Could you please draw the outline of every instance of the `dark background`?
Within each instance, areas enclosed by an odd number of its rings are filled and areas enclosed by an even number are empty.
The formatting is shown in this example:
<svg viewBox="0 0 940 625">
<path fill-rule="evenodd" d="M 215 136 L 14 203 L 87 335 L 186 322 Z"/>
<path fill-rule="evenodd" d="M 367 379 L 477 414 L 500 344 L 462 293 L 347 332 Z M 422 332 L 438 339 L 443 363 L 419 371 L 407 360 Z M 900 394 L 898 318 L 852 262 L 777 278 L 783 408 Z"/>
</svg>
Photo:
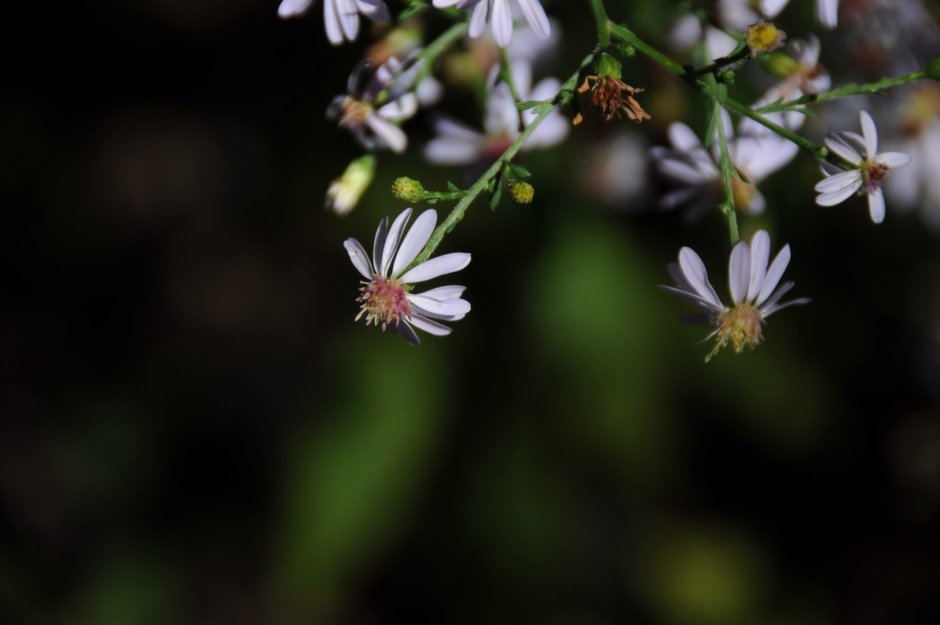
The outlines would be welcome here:
<svg viewBox="0 0 940 625">
<path fill-rule="evenodd" d="M 303 20 L 278 21 L 274 0 L 20 3 L 3 11 L 0 155 L 0 622 L 13 624 L 260 623 L 466 623 L 889 624 L 940 622 L 940 250 L 916 213 L 892 212 L 880 227 L 869 222 L 862 198 L 828 210 L 813 205 L 816 165 L 804 155 L 762 187 L 770 203 L 766 216 L 742 220 L 744 234 L 768 227 L 775 247 L 790 242 L 795 293 L 815 301 L 772 317 L 756 353 L 723 353 L 704 366 L 703 330 L 677 321 L 685 306 L 657 289 L 681 244 L 699 250 L 722 293 L 728 246 L 718 215 L 694 224 L 654 209 L 656 180 L 629 199 L 603 203 L 596 173 L 605 159 L 590 147 L 617 131 L 662 144 L 667 123 L 677 117 L 704 128 L 706 103 L 641 58 L 626 66 L 655 120 L 644 127 L 584 125 L 559 149 L 524 157 L 537 191 L 531 206 L 476 204 L 440 251 L 471 251 L 474 262 L 459 276 L 475 309 L 447 339 L 428 337 L 421 348 L 355 323 L 357 276 L 341 244 L 350 235 L 368 243 L 378 219 L 405 207 L 386 190 L 397 175 L 417 176 L 431 189 L 468 179 L 421 162 L 427 116 L 409 122 L 413 147 L 403 159 L 381 154 L 377 180 L 353 215 L 341 219 L 321 208 L 326 187 L 361 150 L 322 116 L 367 41 L 333 50 L 325 40 L 319 2 Z M 840 82 L 878 78 L 888 63 L 858 64 L 859 32 L 846 17 L 846 31 L 824 36 L 823 60 Z M 544 3 L 565 25 L 563 45 L 549 70 L 566 76 L 592 46 L 590 16 L 580 3 Z M 659 44 L 676 9 L 641 0 L 610 4 L 610 13 Z M 791 34 L 814 29 L 810 3 L 794 1 L 783 22 Z M 459 91 L 441 104 L 469 121 L 480 115 Z M 841 129 L 855 129 L 855 114 L 834 118 Z M 642 163 L 620 175 L 648 179 Z M 825 127 L 811 121 L 805 132 L 819 139 Z"/>
</svg>

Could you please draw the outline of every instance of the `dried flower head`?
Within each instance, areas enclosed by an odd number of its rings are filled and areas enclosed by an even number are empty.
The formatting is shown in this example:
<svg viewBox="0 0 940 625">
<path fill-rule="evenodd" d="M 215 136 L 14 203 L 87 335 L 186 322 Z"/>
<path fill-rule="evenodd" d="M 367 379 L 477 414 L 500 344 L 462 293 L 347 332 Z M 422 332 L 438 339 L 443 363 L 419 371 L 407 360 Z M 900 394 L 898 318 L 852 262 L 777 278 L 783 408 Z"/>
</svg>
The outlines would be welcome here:
<svg viewBox="0 0 940 625">
<path fill-rule="evenodd" d="M 609 122 L 620 117 L 625 117 L 637 123 L 650 120 L 650 116 L 633 96 L 645 90 L 631 86 L 612 76 L 606 76 L 588 75 L 576 91 L 582 95 L 589 93 L 590 102 L 598 111 L 605 122 Z M 583 115 L 579 112 L 572 122 L 577 125 L 583 121 Z"/>
</svg>

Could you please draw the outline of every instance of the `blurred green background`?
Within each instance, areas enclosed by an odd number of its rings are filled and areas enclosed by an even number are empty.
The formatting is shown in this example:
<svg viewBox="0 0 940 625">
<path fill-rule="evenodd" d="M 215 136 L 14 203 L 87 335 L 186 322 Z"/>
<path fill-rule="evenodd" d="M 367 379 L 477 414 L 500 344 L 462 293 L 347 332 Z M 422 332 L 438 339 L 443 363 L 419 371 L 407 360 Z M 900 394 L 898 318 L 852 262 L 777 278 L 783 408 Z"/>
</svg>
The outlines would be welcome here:
<svg viewBox="0 0 940 625">
<path fill-rule="evenodd" d="M 21 5 L 3 18 L 0 206 L 0 622 L 14 624 L 370 624 L 477 623 L 731 625 L 940 623 L 940 247 L 916 215 L 889 211 L 886 223 L 873 227 L 860 199 L 826 211 L 813 205 L 816 165 L 804 155 L 761 187 L 770 201 L 767 216 L 742 220 L 744 234 L 768 227 L 775 247 L 790 242 L 795 293 L 815 301 L 771 318 L 756 353 L 723 353 L 706 366 L 703 330 L 678 321 L 687 306 L 657 289 L 680 245 L 696 247 L 723 292 L 727 236 L 717 214 L 695 224 L 655 209 L 656 185 L 641 159 L 616 174 L 642 183 L 629 199 L 603 202 L 605 155 L 593 146 L 618 133 L 661 145 L 668 122 L 680 118 L 704 128 L 704 102 L 642 59 L 627 64 L 627 79 L 648 89 L 641 100 L 654 119 L 643 127 L 585 124 L 561 148 L 524 157 L 537 191 L 531 206 L 476 204 L 440 251 L 471 251 L 474 261 L 460 276 L 474 309 L 447 339 L 427 337 L 420 349 L 355 322 L 357 275 L 341 245 L 348 235 L 370 242 L 377 220 L 405 208 L 387 192 L 392 179 L 408 174 L 432 189 L 469 181 L 458 171 L 424 165 L 419 147 L 429 135 L 426 115 L 408 123 L 413 145 L 403 159 L 382 153 L 376 181 L 354 214 L 342 220 L 322 209 L 325 188 L 361 151 L 322 115 L 367 41 L 333 50 L 325 41 L 319 3 L 301 21 L 278 21 L 275 0 L 105 0 Z M 546 70 L 567 76 L 591 46 L 592 23 L 581 2 L 545 2 L 564 25 L 563 46 Z M 609 2 L 611 14 L 660 44 L 679 5 Z M 837 34 L 824 38 L 824 61 L 840 82 L 878 77 L 882 66 L 857 64 Z M 783 26 L 796 35 L 813 28 L 811 3 L 794 0 Z M 480 117 L 472 99 L 456 91 L 441 104 L 470 122 Z"/>
</svg>

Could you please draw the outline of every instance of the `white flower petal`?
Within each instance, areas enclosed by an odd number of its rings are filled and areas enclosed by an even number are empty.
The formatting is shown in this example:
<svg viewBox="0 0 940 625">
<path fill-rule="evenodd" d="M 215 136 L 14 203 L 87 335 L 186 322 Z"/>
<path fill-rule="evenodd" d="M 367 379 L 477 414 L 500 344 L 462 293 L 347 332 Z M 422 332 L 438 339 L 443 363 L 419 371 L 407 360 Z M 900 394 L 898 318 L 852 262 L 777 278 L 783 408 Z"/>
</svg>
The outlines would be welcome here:
<svg viewBox="0 0 940 625">
<path fill-rule="evenodd" d="M 391 150 L 396 153 L 401 153 L 405 151 L 408 142 L 407 137 L 403 130 L 393 123 L 374 114 L 366 117 L 366 123 L 383 145 L 387 146 Z"/>
<path fill-rule="evenodd" d="M 690 303 L 710 312 L 719 312 L 725 309 L 723 306 L 717 306 L 701 297 L 695 293 L 684 289 L 667 285 L 658 285 L 664 290 L 677 295 L 681 297 Z"/>
<path fill-rule="evenodd" d="M 873 157 L 877 154 L 877 147 L 878 139 L 877 130 L 871 116 L 865 111 L 860 111 L 860 122 L 865 143 L 866 155 L 869 159 Z"/>
<path fill-rule="evenodd" d="M 824 140 L 825 146 L 844 160 L 853 165 L 858 165 L 863 159 L 862 155 L 857 152 L 847 141 L 840 136 L 834 133 L 830 133 Z"/>
<path fill-rule="evenodd" d="M 420 339 L 411 326 L 407 322 L 403 321 L 395 325 L 395 329 L 407 341 L 413 345 L 417 346 L 421 344 Z"/>
<path fill-rule="evenodd" d="M 355 0 L 356 6 L 359 12 L 374 21 L 383 22 L 387 22 L 391 21 L 391 16 L 388 8 L 383 0 Z"/>
<path fill-rule="evenodd" d="M 542 39 L 547 39 L 551 34 L 551 27 L 547 16 L 543 8 L 538 0 L 518 0 L 518 3 L 527 22 L 534 32 Z"/>
<path fill-rule="evenodd" d="M 487 0 L 491 5 L 491 12 L 490 19 L 494 39 L 498 46 L 505 48 L 511 41 L 513 30 L 513 21 L 511 8 L 509 4 L 509 0 Z"/>
<path fill-rule="evenodd" d="M 355 238 L 350 238 L 344 241 L 344 246 L 348 253 L 351 260 L 355 267 L 360 273 L 364 277 L 371 280 L 374 276 L 375 272 L 369 259 L 366 251 L 360 243 Z"/>
<path fill-rule="evenodd" d="M 335 0 L 324 0 L 324 24 L 328 40 L 332 45 L 337 46 L 344 43 L 344 36 L 342 28 L 335 3 Z"/>
<path fill-rule="evenodd" d="M 772 19 L 776 17 L 783 9 L 788 4 L 789 0 L 761 0 L 761 11 L 767 18 Z"/>
<path fill-rule="evenodd" d="M 839 0 L 816 0 L 817 16 L 820 22 L 827 28 L 832 29 L 836 27 L 838 19 L 838 4 Z"/>
<path fill-rule="evenodd" d="M 449 335 L 452 331 L 452 329 L 444 325 L 423 317 L 419 315 L 413 314 L 410 320 L 411 324 L 420 329 L 430 334 L 437 336 L 444 336 Z"/>
<path fill-rule="evenodd" d="M 481 158 L 483 154 L 483 137 L 479 135 L 476 139 L 470 140 L 440 137 L 433 139 L 426 144 L 424 151 L 425 158 L 431 163 L 439 165 L 464 165 L 472 163 Z"/>
<path fill-rule="evenodd" d="M 841 171 L 820 181 L 814 186 L 814 190 L 820 193 L 830 193 L 842 190 L 848 187 L 854 187 L 853 191 L 858 189 L 861 185 L 862 181 L 862 176 L 860 170 L 854 169 L 853 170 Z"/>
<path fill-rule="evenodd" d="M 860 178 L 858 184 L 847 186 L 842 189 L 826 193 L 821 194 L 816 198 L 815 203 L 820 206 L 826 207 L 836 205 L 841 203 L 853 195 L 860 189 L 862 184 Z"/>
<path fill-rule="evenodd" d="M 464 268 L 470 263 L 471 257 L 470 253 L 464 253 L 456 252 L 432 258 L 416 266 L 400 277 L 400 280 L 409 284 L 416 283 L 432 279 L 440 276 L 458 271 Z"/>
<path fill-rule="evenodd" d="M 405 236 L 395 258 L 391 273 L 391 277 L 397 277 L 414 259 L 424 247 L 432 234 L 437 222 L 437 215 L 435 210 L 429 209 L 420 214 Z"/>
<path fill-rule="evenodd" d="M 868 193 L 868 205 L 871 219 L 875 224 L 879 224 L 883 222 L 885 215 L 885 202 L 884 195 L 880 187 Z"/>
<path fill-rule="evenodd" d="M 885 152 L 877 155 L 873 160 L 878 163 L 890 168 L 900 167 L 907 164 L 911 161 L 911 157 L 907 154 L 900 152 Z"/>
<path fill-rule="evenodd" d="M 380 221 L 374 239 L 372 261 L 372 265 L 379 273 L 379 268 L 383 266 L 383 256 L 388 230 L 388 217 L 383 217 Z"/>
<path fill-rule="evenodd" d="M 475 5 L 472 13 L 468 30 L 469 37 L 474 38 L 480 37 L 483 33 L 489 18 L 488 12 L 489 10 L 489 0 L 482 0 Z"/>
<path fill-rule="evenodd" d="M 753 304 L 759 308 L 773 292 L 780 280 L 791 258 L 790 246 L 787 243 L 778 253 L 768 270 L 763 284 L 757 299 Z"/>
<path fill-rule="evenodd" d="M 422 292 L 420 295 L 442 301 L 460 298 L 466 289 L 466 286 L 456 285 L 446 285 Z"/>
<path fill-rule="evenodd" d="M 413 305 L 419 308 L 421 314 L 425 314 L 433 318 L 454 321 L 461 319 L 471 310 L 471 306 L 468 301 L 461 299 L 453 299 L 442 301 L 429 297 L 423 294 L 408 294 L 407 299 Z"/>
<path fill-rule="evenodd" d="M 278 13 L 279 17 L 284 18 L 294 17 L 302 14 L 306 12 L 312 3 L 313 0 L 282 0 L 278 8 Z"/>
<path fill-rule="evenodd" d="M 683 247 L 680 251 L 678 257 L 680 267 L 684 277 L 689 285 L 701 298 L 717 308 L 724 308 L 719 297 L 708 280 L 707 271 L 700 257 L 691 248 Z"/>
<path fill-rule="evenodd" d="M 750 247 L 751 254 L 750 267 L 750 278 L 747 292 L 746 301 L 753 302 L 759 294 L 765 278 L 769 261 L 770 247 L 770 238 L 768 233 L 763 230 L 759 230 L 752 236 Z"/>
<path fill-rule="evenodd" d="M 804 305 L 809 303 L 813 300 L 803 297 L 805 298 L 800 298 L 779 304 L 774 304 L 766 307 L 761 311 L 763 317 L 767 317 L 776 312 L 794 305 Z"/>
<path fill-rule="evenodd" d="M 388 271 L 395 254 L 403 232 L 412 213 L 412 208 L 407 208 L 396 217 L 388 231 L 382 255 L 381 267 L 376 267 L 382 276 L 388 277 Z"/>
<path fill-rule="evenodd" d="M 414 93 L 406 93 L 379 108 L 377 114 L 383 118 L 395 122 L 400 122 L 411 118 L 417 113 L 419 105 L 417 97 Z"/>
<path fill-rule="evenodd" d="M 747 293 L 750 276 L 750 257 L 751 255 L 749 245 L 746 241 L 739 241 L 734 247 L 730 255 L 728 271 L 729 281 L 729 289 L 734 304 L 740 304 L 744 299 Z"/>
</svg>

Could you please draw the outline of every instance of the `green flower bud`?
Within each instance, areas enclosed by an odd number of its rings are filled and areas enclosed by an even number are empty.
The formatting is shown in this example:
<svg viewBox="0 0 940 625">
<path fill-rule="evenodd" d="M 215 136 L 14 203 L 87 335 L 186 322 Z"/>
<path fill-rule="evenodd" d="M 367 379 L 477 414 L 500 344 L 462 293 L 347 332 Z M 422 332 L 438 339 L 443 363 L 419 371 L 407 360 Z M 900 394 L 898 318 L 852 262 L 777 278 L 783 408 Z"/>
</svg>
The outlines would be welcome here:
<svg viewBox="0 0 940 625">
<path fill-rule="evenodd" d="M 765 70 L 772 75 L 783 78 L 791 76 L 798 69 L 798 65 L 797 61 L 785 53 L 779 52 L 773 52 L 764 56 L 761 60 Z"/>
<path fill-rule="evenodd" d="M 533 201 L 534 195 L 534 188 L 530 183 L 521 181 L 510 184 L 509 189 L 510 195 L 513 201 L 518 204 L 529 204 Z"/>
<path fill-rule="evenodd" d="M 425 198 L 425 190 L 420 182 L 414 179 L 406 177 L 400 177 L 393 182 L 392 189 L 392 194 L 399 199 L 411 202 L 416 202 Z"/>
</svg>

